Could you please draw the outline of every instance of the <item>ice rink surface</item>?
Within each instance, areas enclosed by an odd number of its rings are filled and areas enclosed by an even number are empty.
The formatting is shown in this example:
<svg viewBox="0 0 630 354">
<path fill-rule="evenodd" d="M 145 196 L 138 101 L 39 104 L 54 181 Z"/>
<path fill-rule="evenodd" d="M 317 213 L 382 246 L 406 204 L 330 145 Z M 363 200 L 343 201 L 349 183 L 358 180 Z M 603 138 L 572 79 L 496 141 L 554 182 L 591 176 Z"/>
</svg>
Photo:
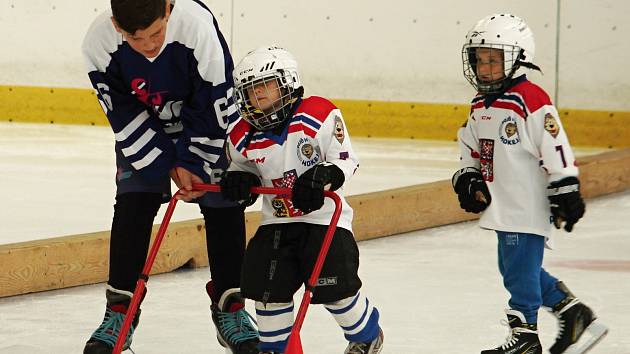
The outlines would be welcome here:
<svg viewBox="0 0 630 354">
<path fill-rule="evenodd" d="M 508 329 L 500 324 L 508 298 L 496 266 L 496 236 L 471 222 L 418 231 L 398 236 L 360 242 L 362 290 L 379 309 L 385 336 L 384 354 L 450 354 L 475 353 L 503 342 Z M 10 243 L 110 229 L 114 189 L 113 138 L 110 128 L 0 123 L 0 147 L 1 191 L 4 198 L 0 214 L 0 243 Z M 601 322 L 610 326 L 610 334 L 591 354 L 630 354 L 630 304 L 630 234 L 625 221 L 630 214 L 630 191 L 587 201 L 587 213 L 571 234 L 556 232 L 554 250 L 546 253 L 545 268 L 566 283 L 574 293 L 595 310 Z M 0 299 L 0 354 L 81 353 L 84 343 L 103 317 L 104 305 L 104 284 L 99 284 Z M 132 346 L 136 353 L 225 353 L 216 342 L 204 285 L 209 275 L 207 268 L 187 269 L 151 277 L 139 327 Z M 450 178 L 457 165 L 457 149 L 455 143 L 396 140 L 356 139 L 352 140 L 361 160 L 361 167 L 347 189 L 347 194 L 355 194 Z M 322 307 L 311 305 L 302 332 L 305 354 L 342 353 L 346 343 L 335 322 Z M 555 337 L 556 325 L 552 316 L 541 309 L 539 323 L 543 345 L 548 347 Z M 175 220 L 196 218 L 200 215 L 194 206 L 189 205 L 176 209 Z M 598 152 L 578 149 L 578 155 Z"/>
</svg>

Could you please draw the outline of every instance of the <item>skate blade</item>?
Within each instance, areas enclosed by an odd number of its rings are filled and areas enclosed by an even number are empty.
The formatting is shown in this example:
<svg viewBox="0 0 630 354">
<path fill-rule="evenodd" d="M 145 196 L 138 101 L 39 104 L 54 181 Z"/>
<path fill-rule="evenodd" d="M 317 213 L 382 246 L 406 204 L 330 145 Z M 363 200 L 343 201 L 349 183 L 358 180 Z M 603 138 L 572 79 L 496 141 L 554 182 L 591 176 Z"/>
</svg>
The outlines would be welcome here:
<svg viewBox="0 0 630 354">
<path fill-rule="evenodd" d="M 586 353 L 596 345 L 600 341 L 605 337 L 608 332 L 608 328 L 601 324 L 594 322 L 587 327 L 579 340 L 565 351 L 564 354 L 582 354 Z"/>
</svg>

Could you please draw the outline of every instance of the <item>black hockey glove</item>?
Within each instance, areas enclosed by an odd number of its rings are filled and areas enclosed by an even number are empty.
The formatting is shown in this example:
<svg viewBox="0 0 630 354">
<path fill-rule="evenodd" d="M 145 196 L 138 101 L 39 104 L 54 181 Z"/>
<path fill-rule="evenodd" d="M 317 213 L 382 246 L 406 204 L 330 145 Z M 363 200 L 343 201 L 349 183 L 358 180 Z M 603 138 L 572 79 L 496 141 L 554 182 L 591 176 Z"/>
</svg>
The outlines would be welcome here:
<svg viewBox="0 0 630 354">
<path fill-rule="evenodd" d="M 319 209 L 324 205 L 324 190 L 326 186 L 330 184 L 329 191 L 334 191 L 341 187 L 345 181 L 345 177 L 342 170 L 332 163 L 322 162 L 312 167 L 297 178 L 292 190 L 292 198 L 293 206 L 306 214 Z"/>
<path fill-rule="evenodd" d="M 477 168 L 467 167 L 458 171 L 453 175 L 452 182 L 454 190 L 458 195 L 458 198 L 461 208 L 468 212 L 477 213 L 484 211 L 491 202 L 491 196 L 481 173 Z"/>
<path fill-rule="evenodd" d="M 224 199 L 238 202 L 242 205 L 249 206 L 254 204 L 259 195 L 251 192 L 252 187 L 261 185 L 260 179 L 252 173 L 240 171 L 226 171 L 223 175 L 221 181 L 220 180 L 221 193 Z"/>
<path fill-rule="evenodd" d="M 557 229 L 561 228 L 563 222 L 565 222 L 564 228 L 567 232 L 571 232 L 573 227 L 584 214 L 585 210 L 585 205 L 581 196 L 579 188 L 579 180 L 575 177 L 568 177 L 559 181 L 553 182 L 547 187 L 551 210 L 554 220 L 554 224 Z"/>
</svg>

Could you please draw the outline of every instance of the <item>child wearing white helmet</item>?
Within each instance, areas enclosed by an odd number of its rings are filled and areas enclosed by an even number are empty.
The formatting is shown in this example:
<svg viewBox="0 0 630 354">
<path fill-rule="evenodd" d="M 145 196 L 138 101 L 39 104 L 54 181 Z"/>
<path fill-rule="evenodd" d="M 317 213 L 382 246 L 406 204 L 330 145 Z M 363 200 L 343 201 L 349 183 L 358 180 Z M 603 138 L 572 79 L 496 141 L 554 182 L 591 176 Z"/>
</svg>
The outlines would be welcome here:
<svg viewBox="0 0 630 354">
<path fill-rule="evenodd" d="M 496 348 L 482 351 L 482 354 L 535 354 L 543 352 L 538 336 L 537 321 L 538 309 L 542 306 L 549 308 L 559 321 L 559 331 L 555 343 L 549 348 L 552 354 L 585 352 L 606 334 L 607 329 L 596 323 L 593 311 L 572 294 L 564 284 L 542 268 L 543 254 L 552 233 L 551 224 L 570 232 L 586 210 L 580 192 L 580 184 L 574 155 L 556 109 L 543 89 L 529 81 L 524 73 L 527 69 L 540 70 L 534 63 L 535 47 L 532 31 L 521 18 L 507 14 L 489 15 L 478 22 L 468 33 L 462 52 L 465 77 L 478 92 L 474 98 L 467 122 L 459 131 L 458 138 L 461 151 L 460 169 L 454 174 L 452 182 L 462 208 L 469 212 L 478 213 L 483 212 L 479 222 L 480 227 L 495 231 L 498 239 L 498 263 L 504 285 L 511 295 L 507 317 L 512 331 L 505 344 Z"/>
<path fill-rule="evenodd" d="M 348 343 L 345 354 L 377 354 L 382 350 L 383 334 L 379 324 L 379 313 L 360 290 L 362 283 L 358 276 L 359 254 L 352 232 L 352 210 L 343 197 L 343 186 L 352 176 L 358 167 L 358 160 L 352 148 L 349 136 L 340 110 L 325 98 L 313 96 L 302 99 L 303 90 L 295 58 L 287 50 L 272 46 L 257 49 L 247 54 L 234 69 L 235 101 L 242 118 L 231 128 L 227 148 L 231 163 L 221 182 L 222 195 L 227 199 L 251 205 L 258 197 L 249 193 L 252 186 L 292 188 L 292 196 L 280 195 L 264 195 L 261 225 L 248 245 L 243 266 L 241 289 L 243 295 L 255 301 L 260 340 L 259 347 L 261 353 L 275 354 L 284 352 L 294 319 L 293 295 L 306 282 L 312 271 L 334 209 L 334 202 L 324 199 L 324 189 L 334 191 L 342 198 L 342 212 L 312 299 L 313 304 L 323 304 L 340 326 Z"/>
</svg>

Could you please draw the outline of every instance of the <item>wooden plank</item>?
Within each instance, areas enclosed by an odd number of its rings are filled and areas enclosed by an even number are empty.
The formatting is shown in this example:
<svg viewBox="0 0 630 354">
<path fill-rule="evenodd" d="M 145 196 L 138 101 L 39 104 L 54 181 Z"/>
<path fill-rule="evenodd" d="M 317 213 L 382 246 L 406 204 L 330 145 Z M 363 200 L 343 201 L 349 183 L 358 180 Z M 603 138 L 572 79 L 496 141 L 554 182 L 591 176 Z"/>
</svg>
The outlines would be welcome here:
<svg viewBox="0 0 630 354">
<path fill-rule="evenodd" d="M 580 177 L 582 192 L 586 199 L 612 193 L 624 191 L 630 187 L 630 148 L 627 149 L 615 150 L 595 155 L 588 156 L 578 159 L 578 165 L 580 169 Z"/>
<path fill-rule="evenodd" d="M 0 245 L 0 297 L 106 281 L 108 271 L 109 231 L 80 235 L 68 236 L 28 242 Z M 364 240 L 475 219 L 477 215 L 466 213 L 460 209 L 449 180 L 429 183 L 348 197 L 348 201 L 355 211 L 354 228 L 356 240 Z M 168 272 L 184 266 L 195 267 L 208 266 L 205 242 L 205 231 L 202 218 L 188 221 L 175 222 L 170 225 L 153 268 L 152 274 Z M 589 198 L 630 189 L 630 148 L 582 158 L 578 161 L 581 173 L 582 191 L 585 197 Z M 260 212 L 250 212 L 246 214 L 247 228 L 247 237 L 251 238 L 260 221 Z"/>
<path fill-rule="evenodd" d="M 355 211 L 353 226 L 356 240 L 364 240 L 418 230 L 426 228 L 475 219 L 476 215 L 468 213 L 460 209 L 457 198 L 452 189 L 450 181 L 445 180 L 413 186 L 348 197 L 348 201 Z"/>
</svg>

